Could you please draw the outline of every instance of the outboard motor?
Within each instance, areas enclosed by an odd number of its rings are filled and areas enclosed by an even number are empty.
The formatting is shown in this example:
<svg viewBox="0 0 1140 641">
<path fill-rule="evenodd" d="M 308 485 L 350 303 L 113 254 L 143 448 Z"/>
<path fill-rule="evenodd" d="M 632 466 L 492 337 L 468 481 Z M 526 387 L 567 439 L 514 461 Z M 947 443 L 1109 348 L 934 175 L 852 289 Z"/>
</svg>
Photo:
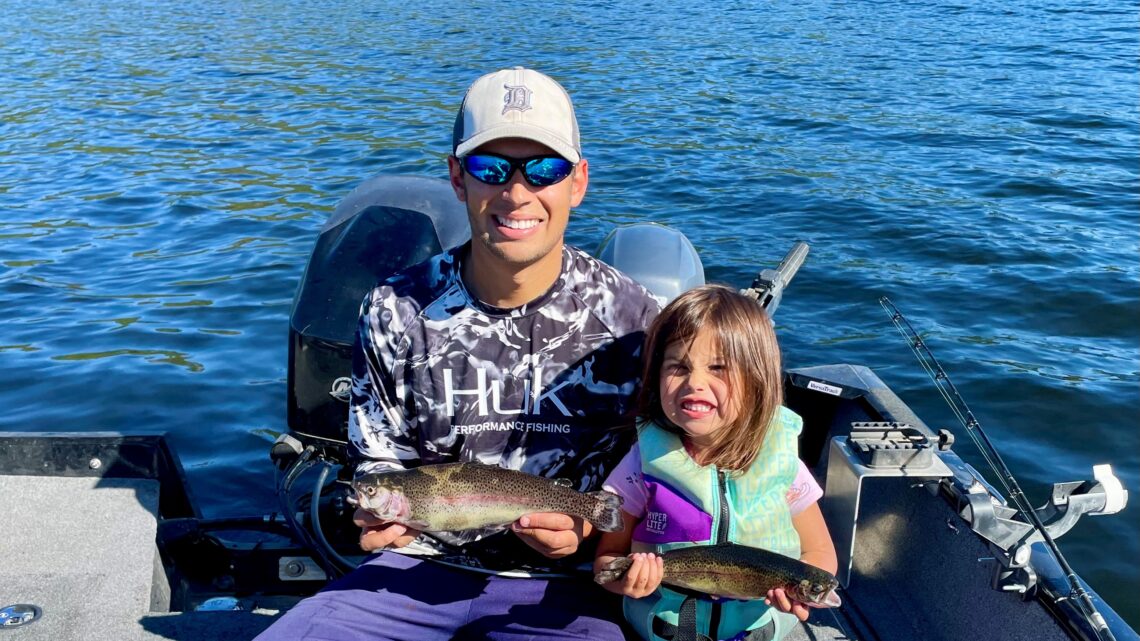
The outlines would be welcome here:
<svg viewBox="0 0 1140 641">
<path fill-rule="evenodd" d="M 597 252 L 598 258 L 623 272 L 648 289 L 664 305 L 682 293 L 705 282 L 703 264 L 693 245 L 681 231 L 655 223 L 637 223 L 616 228 L 602 241 Z"/>
<path fill-rule="evenodd" d="M 471 236 L 465 209 L 446 180 L 412 176 L 380 176 L 367 180 L 345 197 L 322 228 L 295 296 L 290 320 L 287 417 L 289 429 L 300 436 L 345 441 L 351 376 L 351 358 L 360 305 L 365 294 L 378 283 L 398 271 L 465 242 Z"/>
</svg>

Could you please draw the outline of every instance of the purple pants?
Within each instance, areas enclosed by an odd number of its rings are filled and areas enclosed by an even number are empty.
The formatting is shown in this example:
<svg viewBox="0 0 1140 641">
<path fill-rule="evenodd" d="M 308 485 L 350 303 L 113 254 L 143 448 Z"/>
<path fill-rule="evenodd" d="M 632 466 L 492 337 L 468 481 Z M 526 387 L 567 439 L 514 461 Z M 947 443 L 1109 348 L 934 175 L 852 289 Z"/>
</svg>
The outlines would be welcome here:
<svg viewBox="0 0 1140 641">
<path fill-rule="evenodd" d="M 621 612 L 621 599 L 585 579 L 563 578 L 541 579 L 504 578 L 438 564 L 387 551 L 367 559 L 356 570 L 294 606 L 254 641 L 302 640 L 317 641 L 432 641 L 488 639 L 518 641 L 535 639 L 596 640 L 624 641 L 627 628 Z"/>
</svg>

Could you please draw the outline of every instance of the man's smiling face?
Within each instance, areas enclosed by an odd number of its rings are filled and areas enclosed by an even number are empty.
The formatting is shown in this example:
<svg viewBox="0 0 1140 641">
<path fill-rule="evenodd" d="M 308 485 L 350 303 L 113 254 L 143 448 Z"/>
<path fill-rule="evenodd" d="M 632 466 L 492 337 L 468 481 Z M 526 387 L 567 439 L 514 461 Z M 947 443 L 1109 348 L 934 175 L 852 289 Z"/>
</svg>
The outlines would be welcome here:
<svg viewBox="0 0 1140 641">
<path fill-rule="evenodd" d="M 578 206 L 584 197 L 588 176 L 585 159 L 581 160 L 569 177 L 553 185 L 538 188 L 526 182 L 521 171 L 515 171 L 505 185 L 491 185 L 480 182 L 466 173 L 453 158 L 449 164 L 453 186 L 466 205 L 472 233 L 472 249 L 477 263 L 487 259 L 501 261 L 514 268 L 523 268 L 546 259 L 561 261 L 561 250 L 571 208 Z M 490 153 L 514 159 L 555 154 L 552 150 L 542 144 L 522 139 L 500 139 L 481 146 L 475 153 Z"/>
</svg>

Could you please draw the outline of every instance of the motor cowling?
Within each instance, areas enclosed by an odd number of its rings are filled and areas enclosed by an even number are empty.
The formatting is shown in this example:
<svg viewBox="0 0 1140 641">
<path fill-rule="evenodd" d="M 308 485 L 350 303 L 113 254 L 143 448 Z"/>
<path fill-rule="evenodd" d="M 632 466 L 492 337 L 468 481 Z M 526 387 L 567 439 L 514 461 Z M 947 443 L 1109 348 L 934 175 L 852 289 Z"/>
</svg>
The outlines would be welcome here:
<svg viewBox="0 0 1140 641">
<path fill-rule="evenodd" d="M 694 246 L 681 231 L 656 223 L 646 222 L 619 226 L 609 233 L 599 246 L 595 256 L 629 276 L 646 288 L 664 304 L 691 288 L 705 284 L 703 264 Z"/>
<path fill-rule="evenodd" d="M 287 422 L 292 433 L 345 441 L 347 424 L 352 352 L 360 305 L 365 294 L 388 276 L 465 242 L 471 236 L 465 210 L 446 180 L 412 176 L 377 176 L 362 183 L 339 204 L 321 230 L 293 300 L 289 330 Z"/>
</svg>

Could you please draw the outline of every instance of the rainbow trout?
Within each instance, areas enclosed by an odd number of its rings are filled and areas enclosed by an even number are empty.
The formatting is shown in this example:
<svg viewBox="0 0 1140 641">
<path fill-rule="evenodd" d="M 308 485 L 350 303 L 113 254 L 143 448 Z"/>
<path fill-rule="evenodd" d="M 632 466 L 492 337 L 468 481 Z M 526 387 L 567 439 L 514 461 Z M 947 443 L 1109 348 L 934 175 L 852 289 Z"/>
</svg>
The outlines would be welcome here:
<svg viewBox="0 0 1140 641">
<path fill-rule="evenodd" d="M 663 584 L 732 599 L 763 599 L 771 588 L 783 587 L 788 596 L 810 607 L 837 607 L 841 599 L 834 593 L 839 581 L 826 571 L 771 551 L 732 543 L 724 543 L 713 545 L 701 545 L 674 549 L 663 553 Z M 595 574 L 595 582 L 604 584 L 620 579 L 633 563 L 627 556 L 615 560 Z"/>
<path fill-rule="evenodd" d="M 584 518 L 600 530 L 608 532 L 622 530 L 621 497 L 606 491 L 583 493 L 572 488 L 567 481 L 551 479 L 522 472 L 479 463 L 451 463 L 418 467 L 407 470 L 362 475 L 352 481 L 357 505 L 385 521 L 394 521 L 425 532 L 455 531 L 508 525 L 524 515 L 539 512 L 556 512 Z"/>
</svg>

